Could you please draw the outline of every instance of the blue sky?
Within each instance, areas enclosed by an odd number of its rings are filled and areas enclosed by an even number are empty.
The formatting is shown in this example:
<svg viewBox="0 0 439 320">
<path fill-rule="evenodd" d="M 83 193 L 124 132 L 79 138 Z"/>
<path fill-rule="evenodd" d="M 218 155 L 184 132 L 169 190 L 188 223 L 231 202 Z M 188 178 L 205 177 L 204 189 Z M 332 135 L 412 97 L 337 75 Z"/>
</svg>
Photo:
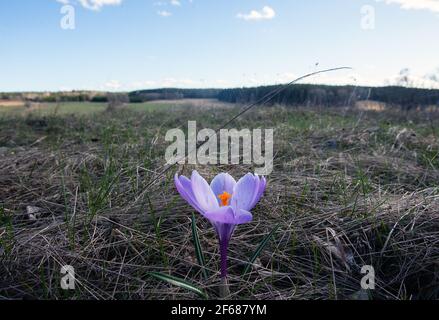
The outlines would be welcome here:
<svg viewBox="0 0 439 320">
<path fill-rule="evenodd" d="M 354 71 L 340 72 L 314 78 L 312 82 L 335 84 L 353 83 L 363 85 L 379 85 L 396 83 L 401 69 L 408 68 L 412 86 L 439 87 L 439 0 L 196 0 L 10 0 L 0 2 L 0 91 L 32 91 L 85 89 L 114 91 L 161 87 L 228 87 L 280 83 L 317 69 L 351 65 Z M 61 28 L 61 20 L 67 15 L 60 10 L 66 5 L 74 7 L 75 29 Z"/>
</svg>

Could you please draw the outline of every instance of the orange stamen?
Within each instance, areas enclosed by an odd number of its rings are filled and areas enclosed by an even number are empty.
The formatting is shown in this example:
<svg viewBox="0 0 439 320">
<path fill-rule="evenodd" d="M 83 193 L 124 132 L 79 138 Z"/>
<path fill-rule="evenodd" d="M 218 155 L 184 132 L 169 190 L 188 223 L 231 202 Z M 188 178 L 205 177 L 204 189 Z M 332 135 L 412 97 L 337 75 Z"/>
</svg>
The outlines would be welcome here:
<svg viewBox="0 0 439 320">
<path fill-rule="evenodd" d="M 225 191 L 224 192 L 224 193 L 220 195 L 218 195 L 218 199 L 219 198 L 221 202 L 221 206 L 228 206 L 230 202 L 230 200 L 232 196 L 232 195 Z"/>
</svg>

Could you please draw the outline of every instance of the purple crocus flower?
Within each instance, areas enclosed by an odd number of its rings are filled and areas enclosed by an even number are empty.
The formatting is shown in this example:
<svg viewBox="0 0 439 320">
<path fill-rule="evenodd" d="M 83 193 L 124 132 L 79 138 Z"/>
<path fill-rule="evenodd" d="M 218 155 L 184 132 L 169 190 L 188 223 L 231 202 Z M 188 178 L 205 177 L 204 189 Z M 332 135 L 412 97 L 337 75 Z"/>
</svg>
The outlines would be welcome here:
<svg viewBox="0 0 439 320">
<path fill-rule="evenodd" d="M 266 187 L 266 179 L 249 173 L 236 182 L 232 176 L 226 173 L 222 173 L 216 176 L 209 185 L 205 179 L 199 175 L 197 171 L 193 171 L 191 179 L 176 174 L 174 179 L 176 187 L 181 196 L 196 210 L 200 213 L 212 223 L 219 237 L 221 260 L 221 279 L 227 278 L 227 251 L 229 242 L 234 231 L 237 225 L 247 223 L 252 220 L 252 216 L 251 211 L 259 201 Z"/>
</svg>

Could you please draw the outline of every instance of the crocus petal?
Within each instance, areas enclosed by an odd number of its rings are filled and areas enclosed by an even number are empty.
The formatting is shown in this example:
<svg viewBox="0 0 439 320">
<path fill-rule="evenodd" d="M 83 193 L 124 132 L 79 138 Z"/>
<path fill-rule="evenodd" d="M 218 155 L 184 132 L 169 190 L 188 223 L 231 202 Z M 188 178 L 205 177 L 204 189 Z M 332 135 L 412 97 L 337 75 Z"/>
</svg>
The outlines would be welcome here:
<svg viewBox="0 0 439 320">
<path fill-rule="evenodd" d="M 199 175 L 197 171 L 193 171 L 191 178 L 192 191 L 199 207 L 205 212 L 216 210 L 219 206 L 217 199 L 209 185 L 205 179 Z"/>
<path fill-rule="evenodd" d="M 252 215 L 250 212 L 240 209 L 236 210 L 229 206 L 225 207 L 221 207 L 216 210 L 205 213 L 205 217 L 217 225 L 219 230 L 217 230 L 219 234 L 222 234 L 221 229 L 221 225 L 238 225 L 250 222 L 252 219 Z"/>
<path fill-rule="evenodd" d="M 196 200 L 192 190 L 191 181 L 187 178 L 183 176 L 178 177 L 177 173 L 174 178 L 174 182 L 177 189 L 181 196 L 196 210 L 201 213 L 203 213 Z"/>
<path fill-rule="evenodd" d="M 266 181 L 265 177 L 262 177 L 259 182 L 257 192 L 256 191 L 252 202 L 251 209 L 253 209 L 259 201 L 261 198 L 265 190 L 266 186 Z M 259 177 L 258 178 L 259 180 Z"/>
<path fill-rule="evenodd" d="M 236 224 L 244 224 L 252 221 L 253 217 L 251 213 L 245 210 L 240 209 L 237 211 L 235 211 L 235 216 Z"/>
<path fill-rule="evenodd" d="M 230 193 L 228 194 L 233 194 L 234 188 L 236 184 L 236 182 L 234 178 L 229 174 L 225 173 L 221 173 L 214 178 L 211 183 L 210 186 L 212 190 L 215 195 L 216 196 L 223 194 L 225 192 Z M 219 202 L 220 204 L 220 199 L 217 197 L 218 204 Z"/>
<path fill-rule="evenodd" d="M 233 195 L 231 202 L 232 206 L 237 209 L 242 209 L 248 211 L 250 211 L 254 205 L 254 201 L 255 195 L 258 191 L 259 185 L 259 178 L 254 176 L 253 174 L 247 174 L 237 182 Z"/>
<path fill-rule="evenodd" d="M 235 216 L 233 208 L 229 206 L 223 206 L 225 207 L 220 207 L 215 210 L 209 211 L 203 215 L 213 223 L 217 224 L 236 225 L 235 220 Z M 221 234 L 221 230 L 218 230 L 218 233 Z"/>
</svg>

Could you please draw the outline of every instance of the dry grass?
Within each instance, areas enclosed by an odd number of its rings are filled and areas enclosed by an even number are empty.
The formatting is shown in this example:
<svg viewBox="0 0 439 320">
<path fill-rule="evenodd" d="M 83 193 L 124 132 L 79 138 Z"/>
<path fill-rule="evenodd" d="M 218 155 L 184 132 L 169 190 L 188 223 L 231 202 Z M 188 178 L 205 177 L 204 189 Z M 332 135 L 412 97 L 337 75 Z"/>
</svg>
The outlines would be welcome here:
<svg viewBox="0 0 439 320">
<path fill-rule="evenodd" d="M 9 108 L 20 107 L 24 107 L 24 102 L 20 100 L 1 100 L 0 98 L 0 108 L 2 107 Z"/>
<path fill-rule="evenodd" d="M 233 238 L 230 251 L 231 299 L 357 299 L 367 297 L 377 299 L 439 299 L 439 159 L 438 118 L 435 113 L 374 112 L 370 111 L 289 109 L 277 107 L 255 110 L 238 121 L 236 127 L 275 127 L 275 171 L 268 178 L 269 183 L 266 194 L 254 212 L 254 222 L 239 228 Z M 216 128 L 236 111 L 231 108 L 202 110 L 188 107 L 171 113 L 166 111 L 105 113 L 92 117 L 41 116 L 0 120 L 3 154 L 0 158 L 0 297 L 16 299 L 162 299 L 197 298 L 194 294 L 151 278 L 147 272 L 157 271 L 184 278 L 207 292 L 212 299 L 218 296 L 218 251 L 216 237 L 208 222 L 199 217 L 197 221 L 209 276 L 204 280 L 196 259 L 191 232 L 191 208 L 178 197 L 171 179 L 177 170 L 189 175 L 194 166 L 182 166 L 160 180 L 150 189 L 145 189 L 164 162 L 165 133 L 168 128 L 186 127 L 187 120 L 197 120 L 200 127 Z M 249 276 L 240 277 L 246 262 L 260 242 L 279 223 L 279 229 L 256 262 Z M 60 268 L 64 265 L 74 265 L 77 278 L 77 290 L 68 292 L 60 289 Z M 367 295 L 360 289 L 361 269 L 365 265 L 373 265 L 376 273 L 376 289 Z M 240 177 L 253 168 L 241 166 L 195 167 L 208 178 L 223 170 Z"/>
</svg>

